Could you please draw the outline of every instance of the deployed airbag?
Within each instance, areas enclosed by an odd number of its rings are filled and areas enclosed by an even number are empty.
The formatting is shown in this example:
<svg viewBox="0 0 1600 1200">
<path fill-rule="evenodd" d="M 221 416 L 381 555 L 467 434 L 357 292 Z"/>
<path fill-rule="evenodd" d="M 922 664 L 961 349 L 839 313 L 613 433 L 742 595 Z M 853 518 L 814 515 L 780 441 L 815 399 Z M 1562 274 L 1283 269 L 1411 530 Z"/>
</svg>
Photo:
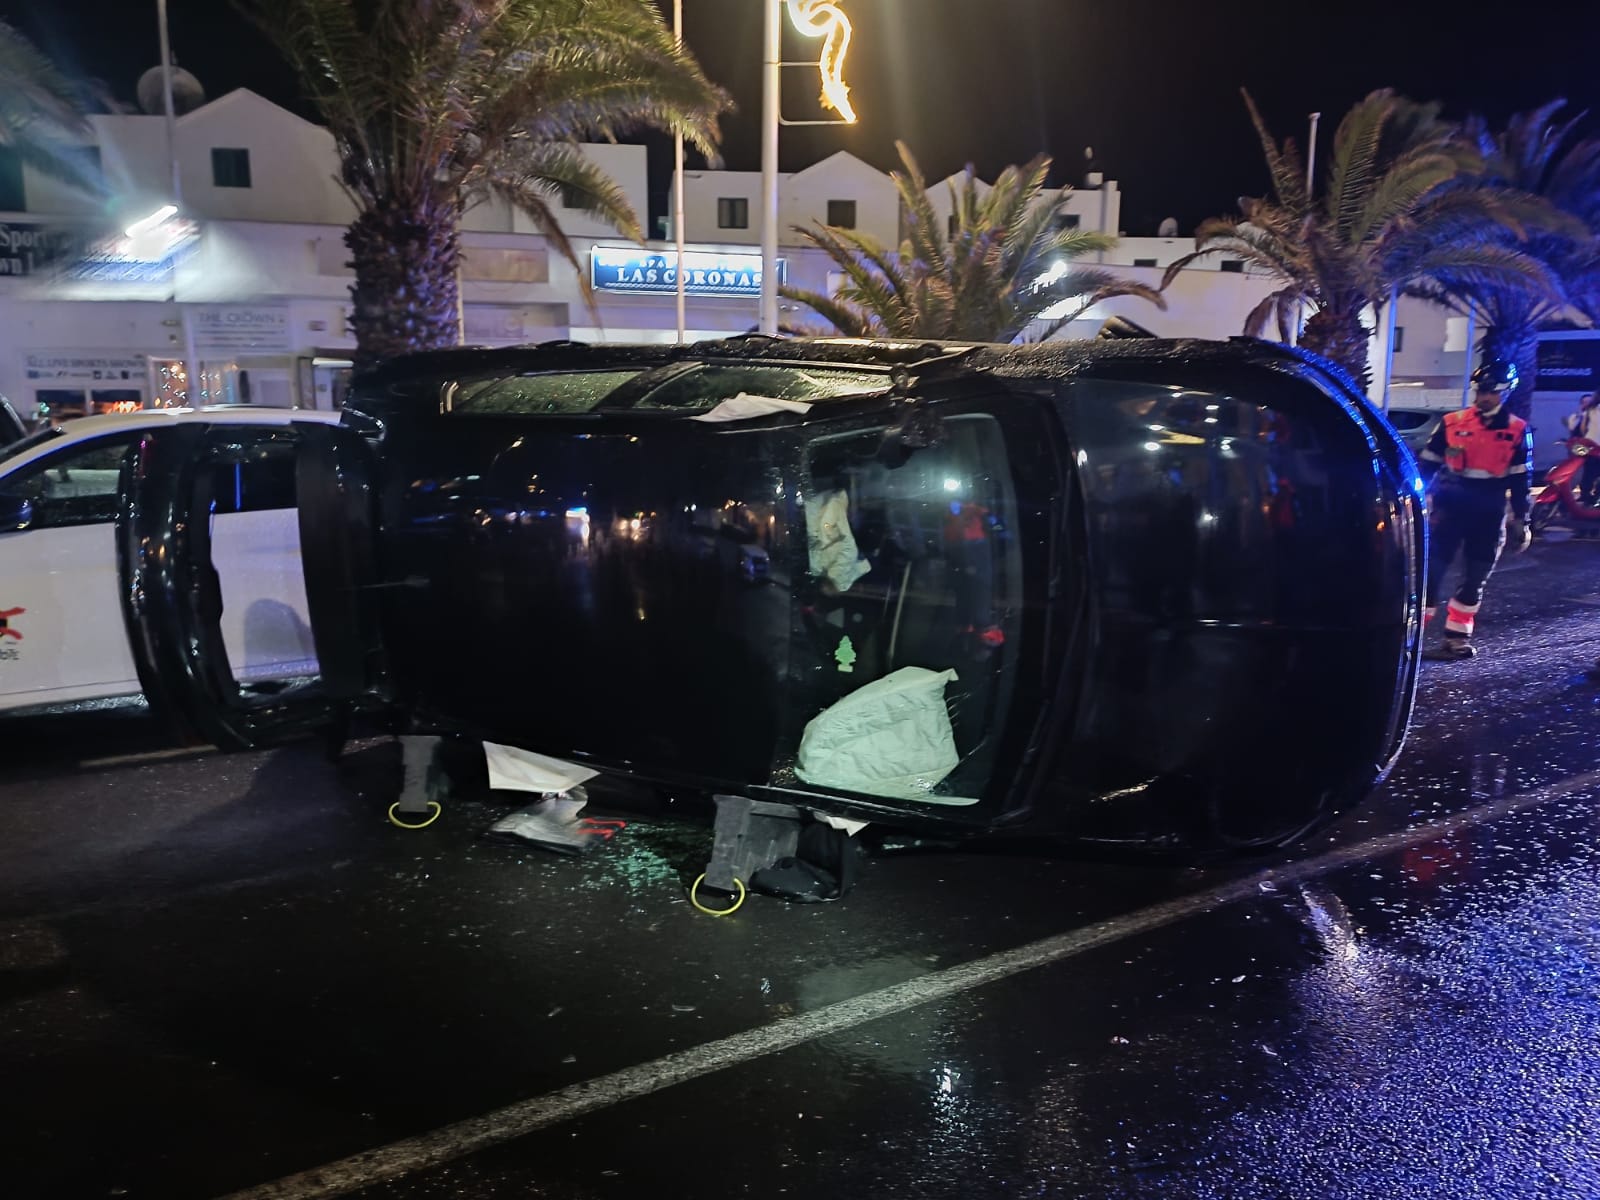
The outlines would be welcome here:
<svg viewBox="0 0 1600 1200">
<path fill-rule="evenodd" d="M 907 666 L 857 689 L 818 714 L 804 728 L 795 773 L 809 783 L 903 800 L 945 800 L 930 794 L 960 762 L 944 697 L 945 684 L 958 678 L 954 670 L 938 672 Z"/>
</svg>

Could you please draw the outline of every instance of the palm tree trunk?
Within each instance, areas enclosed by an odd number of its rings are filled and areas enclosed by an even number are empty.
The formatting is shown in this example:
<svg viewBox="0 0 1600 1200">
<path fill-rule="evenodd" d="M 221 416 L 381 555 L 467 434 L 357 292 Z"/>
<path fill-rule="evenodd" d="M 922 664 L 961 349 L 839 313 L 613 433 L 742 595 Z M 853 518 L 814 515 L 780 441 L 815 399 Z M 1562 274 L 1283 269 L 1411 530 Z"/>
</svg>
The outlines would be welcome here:
<svg viewBox="0 0 1600 1200">
<path fill-rule="evenodd" d="M 1531 412 L 1531 402 L 1536 380 L 1538 339 L 1536 330 L 1531 322 L 1501 322 L 1487 326 L 1480 344 L 1483 361 L 1508 361 L 1517 365 L 1519 384 L 1506 399 L 1507 406 L 1514 415 L 1527 419 Z"/>
<path fill-rule="evenodd" d="M 355 281 L 350 290 L 353 303 L 351 322 L 357 345 L 355 357 L 358 368 L 392 355 L 451 346 L 457 343 L 458 322 L 457 303 L 460 252 L 456 212 L 428 207 L 417 210 L 388 206 L 362 212 L 346 231 L 345 242 L 352 252 Z"/>
<path fill-rule="evenodd" d="M 1368 358 L 1369 332 L 1362 323 L 1358 313 L 1345 313 L 1324 308 L 1317 311 L 1307 321 L 1299 343 L 1302 347 L 1329 359 L 1345 369 L 1364 388 L 1370 385 Z"/>
</svg>

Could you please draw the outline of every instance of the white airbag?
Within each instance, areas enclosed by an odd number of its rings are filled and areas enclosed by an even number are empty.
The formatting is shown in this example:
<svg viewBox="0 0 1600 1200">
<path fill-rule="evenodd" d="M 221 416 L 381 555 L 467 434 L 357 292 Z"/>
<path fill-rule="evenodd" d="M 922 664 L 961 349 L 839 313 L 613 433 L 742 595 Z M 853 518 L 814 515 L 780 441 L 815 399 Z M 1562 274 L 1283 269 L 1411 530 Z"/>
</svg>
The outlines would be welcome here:
<svg viewBox="0 0 1600 1200">
<path fill-rule="evenodd" d="M 954 670 L 940 672 L 906 666 L 849 694 L 810 720 L 803 733 L 795 773 L 809 783 L 904 800 L 930 800 L 930 793 L 960 762 L 944 697 L 945 684 L 958 678 Z"/>
</svg>

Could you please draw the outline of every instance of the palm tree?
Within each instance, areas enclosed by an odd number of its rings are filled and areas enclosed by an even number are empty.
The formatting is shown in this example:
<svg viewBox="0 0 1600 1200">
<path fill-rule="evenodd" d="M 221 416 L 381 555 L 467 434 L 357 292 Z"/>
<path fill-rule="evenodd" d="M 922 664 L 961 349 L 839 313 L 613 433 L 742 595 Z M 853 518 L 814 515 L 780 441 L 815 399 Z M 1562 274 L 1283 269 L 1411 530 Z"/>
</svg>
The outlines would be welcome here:
<svg viewBox="0 0 1600 1200">
<path fill-rule="evenodd" d="M 626 235 L 641 239 L 639 220 L 619 186 L 580 152 L 576 143 L 645 128 L 680 129 L 691 144 L 711 156 L 717 137 L 717 117 L 729 102 L 674 39 L 649 0 L 236 0 L 293 65 L 339 147 L 342 184 L 359 209 L 345 236 L 355 271 L 352 320 L 361 361 L 457 341 L 459 222 L 466 205 L 486 196 L 500 197 L 527 214 L 556 251 L 576 266 L 576 255 L 557 218 L 558 203 L 609 221 Z"/>
<path fill-rule="evenodd" d="M 1571 140 L 1579 119 L 1556 121 L 1566 101 L 1557 99 L 1535 110 L 1513 116 L 1504 129 L 1495 134 L 1481 118 L 1469 119 L 1464 131 L 1484 160 L 1474 179 L 1486 186 L 1515 189 L 1542 198 L 1566 219 L 1543 220 L 1530 230 L 1525 252 L 1547 265 L 1558 280 L 1562 294 L 1535 293 L 1521 287 L 1473 285 L 1446 272 L 1417 289 L 1418 293 L 1479 318 L 1485 329 L 1480 343 L 1485 359 L 1516 362 L 1521 380 L 1508 402 L 1525 416 L 1535 383 L 1538 328 L 1574 307 L 1591 319 L 1600 318 L 1600 139 Z"/>
<path fill-rule="evenodd" d="M 1115 246 L 1114 236 L 1061 226 L 1067 191 L 1049 192 L 1044 188 L 1051 160 L 1042 154 L 1022 167 L 1009 166 L 983 196 L 970 164 L 959 186 L 951 185 L 952 216 L 947 224 L 936 211 L 920 168 L 905 145 L 896 143 L 905 170 L 892 173 L 904 211 L 907 237 L 894 253 L 867 234 L 817 223 L 794 230 L 833 259 L 845 275 L 845 284 L 832 296 L 785 286 L 780 294 L 809 306 L 845 335 L 1011 342 L 1058 305 L 1070 305 L 1063 314 L 1050 317 L 1039 339 L 1047 338 L 1095 303 L 1115 296 L 1134 295 L 1166 307 L 1158 290 L 1095 267 L 1069 265 L 1075 257 Z"/>
<path fill-rule="evenodd" d="M 74 152 L 91 129 L 84 114 L 88 99 L 81 88 L 61 73 L 35 46 L 14 27 L 0 19 L 0 115 L 0 146 L 12 151 L 19 160 L 52 177 L 87 191 L 97 191 L 103 186 L 97 173 L 89 171 L 86 158 Z"/>
<path fill-rule="evenodd" d="M 1311 306 L 1299 344 L 1340 364 L 1356 378 L 1368 382 L 1368 329 L 1362 317 L 1369 308 L 1378 312 L 1396 293 L 1448 277 L 1462 287 L 1519 289 L 1542 297 L 1559 293 L 1547 268 L 1512 244 L 1525 233 L 1524 222 L 1544 220 L 1548 208 L 1517 191 L 1464 184 L 1481 160 L 1457 128 L 1440 120 L 1439 110 L 1380 89 L 1355 105 L 1338 126 L 1325 191 L 1320 199 L 1308 192 L 1304 167 L 1292 140 L 1275 141 L 1248 92 L 1243 95 L 1265 155 L 1273 187 L 1273 199 L 1240 199 L 1240 216 L 1209 219 L 1196 231 L 1197 250 L 1169 266 L 1163 287 L 1187 266 L 1210 255 L 1226 254 L 1270 275 L 1282 284 L 1248 315 L 1244 332 L 1258 337 L 1274 322 L 1285 341 L 1304 306 Z"/>
</svg>

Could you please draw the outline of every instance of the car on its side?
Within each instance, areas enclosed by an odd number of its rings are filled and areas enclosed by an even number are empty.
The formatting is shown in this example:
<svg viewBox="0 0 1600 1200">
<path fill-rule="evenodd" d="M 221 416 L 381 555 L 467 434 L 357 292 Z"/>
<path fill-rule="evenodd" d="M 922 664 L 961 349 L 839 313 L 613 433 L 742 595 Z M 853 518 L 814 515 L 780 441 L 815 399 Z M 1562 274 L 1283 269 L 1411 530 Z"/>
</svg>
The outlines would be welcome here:
<svg viewBox="0 0 1600 1200">
<path fill-rule="evenodd" d="M 317 668 L 299 559 L 294 472 L 298 431 L 308 423 L 337 421 L 338 413 L 233 407 L 196 410 L 161 409 L 83 418 L 0 447 L 0 711 L 137 694 L 147 686 L 130 643 L 120 557 L 163 553 L 159 541 L 128 548 L 118 543 L 118 518 L 129 498 L 130 465 L 142 443 L 158 434 L 209 438 L 217 450 L 196 477 L 191 502 L 210 545 L 211 568 L 192 590 L 191 604 L 214 607 L 220 640 L 219 666 L 245 687 L 314 675 Z"/>
<path fill-rule="evenodd" d="M 355 379 L 340 425 L 306 426 L 296 442 L 300 543 L 322 691 L 299 718 L 308 729 L 333 704 L 380 704 L 405 729 L 509 745 L 628 775 L 678 796 L 734 795 L 930 833 L 1060 838 L 1085 848 L 1200 858 L 1291 842 L 1363 798 L 1403 745 L 1416 685 L 1425 539 L 1417 464 L 1343 373 L 1307 353 L 1247 339 L 1216 343 L 1129 338 L 1014 347 L 749 337 L 683 346 L 554 346 L 440 351 L 391 360 Z M 217 611 L 191 599 L 215 557 L 193 513 L 212 451 L 207 439 L 161 434 L 140 445 L 119 535 L 125 549 L 160 543 L 165 552 L 129 560 L 124 596 L 143 672 L 212 736 L 247 740 L 296 718 L 244 702 L 216 665 Z"/>
</svg>

